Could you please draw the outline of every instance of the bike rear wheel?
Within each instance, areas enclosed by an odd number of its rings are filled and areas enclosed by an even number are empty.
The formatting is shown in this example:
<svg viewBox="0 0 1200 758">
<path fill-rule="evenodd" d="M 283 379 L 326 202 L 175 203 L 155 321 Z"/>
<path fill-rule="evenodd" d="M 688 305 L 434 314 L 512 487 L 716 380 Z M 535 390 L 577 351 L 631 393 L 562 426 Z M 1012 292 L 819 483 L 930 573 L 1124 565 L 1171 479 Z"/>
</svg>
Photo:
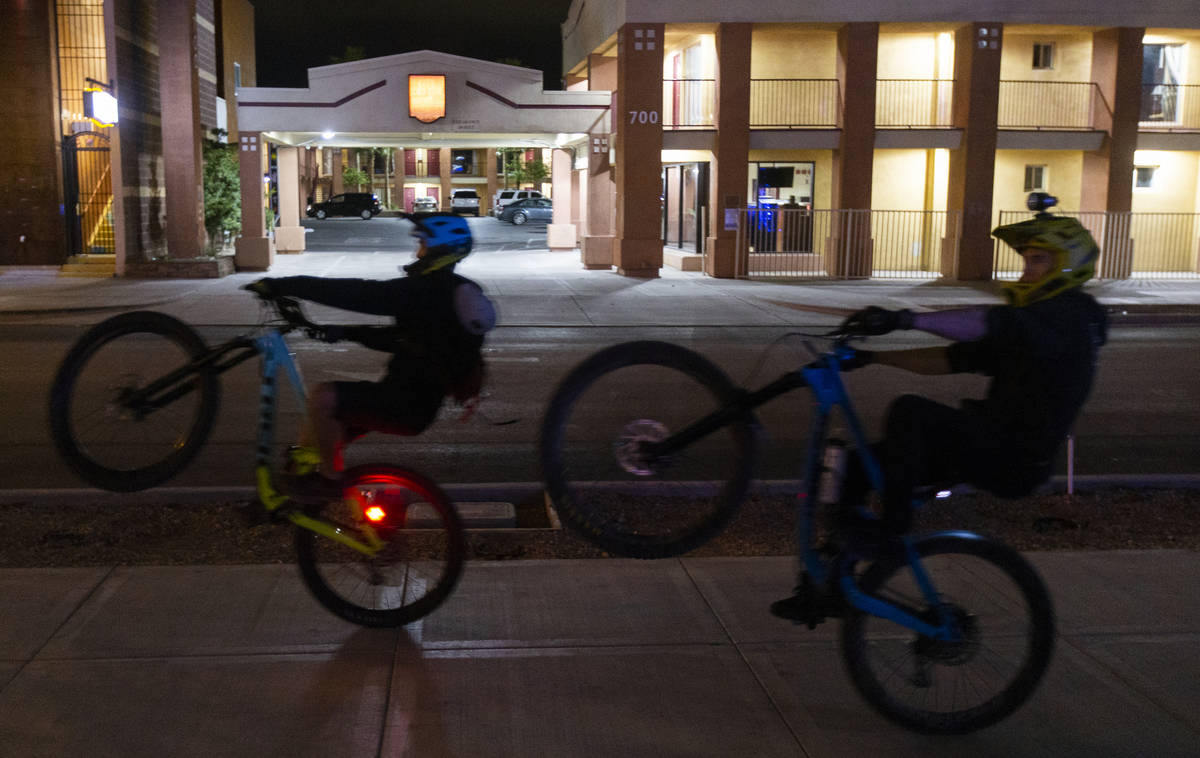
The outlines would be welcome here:
<svg viewBox="0 0 1200 758">
<path fill-rule="evenodd" d="M 953 641 L 936 641 L 888 620 L 850 608 L 842 630 L 842 654 L 857 690 L 881 715 L 908 728 L 927 733 L 967 733 L 995 723 L 1013 712 L 1030 696 L 1046 671 L 1054 646 L 1054 619 L 1049 595 L 1037 572 L 1014 549 L 975 535 L 935 535 L 918 541 L 915 548 L 939 598 L 936 604 L 929 603 L 917 585 L 905 554 L 887 556 L 867 569 L 858 582 L 863 591 L 905 609 L 923 620 L 937 625 L 944 609 L 955 622 L 961 637 Z"/>
<path fill-rule="evenodd" d="M 71 348 L 54 377 L 50 398 L 50 426 L 53 442 L 66 463 L 88 483 L 110 491 L 129 492 L 153 487 L 172 477 L 194 457 L 211 431 L 219 400 L 219 380 L 213 371 L 198 367 L 155 395 L 178 395 L 159 404 L 138 394 L 156 380 L 204 355 L 208 350 L 197 333 L 189 326 L 167 314 L 145 311 L 117 315 L 93 327 Z"/>
<path fill-rule="evenodd" d="M 415 472 L 387 465 L 363 465 L 344 472 L 344 498 L 326 505 L 319 515 L 364 541 L 369 509 L 378 508 L 380 520 L 370 527 L 386 543 L 378 554 L 370 557 L 306 529 L 297 529 L 295 542 L 299 567 L 305 584 L 324 607 L 350 622 L 369 627 L 392 627 L 410 623 L 432 612 L 449 596 L 460 577 L 466 553 L 465 535 L 455 508 L 436 484 Z"/>
<path fill-rule="evenodd" d="M 645 559 L 679 555 L 702 545 L 724 527 L 746 494 L 755 458 L 754 418 L 748 411 L 734 412 L 723 426 L 669 456 L 653 458 L 645 454 L 646 445 L 663 439 L 734 401 L 738 391 L 719 368 L 695 352 L 667 343 L 646 341 L 620 344 L 601 351 L 577 366 L 562 382 L 549 403 L 541 433 L 541 461 L 548 493 L 562 520 L 600 548 L 618 555 Z"/>
</svg>

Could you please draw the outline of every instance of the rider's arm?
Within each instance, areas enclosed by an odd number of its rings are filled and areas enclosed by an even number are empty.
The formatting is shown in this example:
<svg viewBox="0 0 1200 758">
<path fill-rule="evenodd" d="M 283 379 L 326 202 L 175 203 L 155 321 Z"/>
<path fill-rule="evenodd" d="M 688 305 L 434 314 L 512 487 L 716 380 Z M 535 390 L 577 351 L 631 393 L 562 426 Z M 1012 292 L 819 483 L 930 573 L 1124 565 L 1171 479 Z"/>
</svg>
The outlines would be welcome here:
<svg viewBox="0 0 1200 758">
<path fill-rule="evenodd" d="M 974 341 L 984 337 L 988 330 L 987 316 L 989 307 L 974 307 L 959 309 L 912 313 L 912 328 L 955 341 Z"/>
<path fill-rule="evenodd" d="M 935 375 L 954 373 L 949 358 L 947 346 L 931 347 L 889 351 L 872 351 L 871 356 L 871 362 L 875 364 L 881 364 L 920 374 Z"/>
<path fill-rule="evenodd" d="M 308 276 L 269 278 L 271 290 L 276 295 L 291 296 L 329 306 L 366 314 L 394 316 L 406 295 L 406 284 L 409 280 L 402 278 L 390 280 L 371 280 L 352 278 L 328 278 Z"/>
</svg>

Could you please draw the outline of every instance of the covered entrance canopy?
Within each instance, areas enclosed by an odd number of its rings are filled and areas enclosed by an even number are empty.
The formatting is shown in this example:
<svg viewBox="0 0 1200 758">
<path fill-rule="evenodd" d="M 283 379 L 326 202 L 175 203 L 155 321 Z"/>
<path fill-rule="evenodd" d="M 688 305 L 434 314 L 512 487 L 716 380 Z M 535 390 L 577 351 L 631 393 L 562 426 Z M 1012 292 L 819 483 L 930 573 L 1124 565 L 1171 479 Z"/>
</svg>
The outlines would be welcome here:
<svg viewBox="0 0 1200 758">
<path fill-rule="evenodd" d="M 554 149 L 552 172 L 555 215 L 548 232 L 551 247 L 575 247 L 577 234 L 571 207 L 583 208 L 572 200 L 573 169 L 585 165 L 588 134 L 609 132 L 610 92 L 542 90 L 542 72 L 431 51 L 420 51 L 308 69 L 308 88 L 242 88 L 237 93 L 242 195 L 242 236 L 237 245 L 238 268 L 269 268 L 277 242 L 281 251 L 302 251 L 304 234 L 299 225 L 301 189 L 299 151 L 309 148 L 481 148 L 522 147 Z M 280 227 L 275 230 L 275 241 L 268 238 L 265 227 L 263 181 L 269 142 L 277 145 Z M 490 191 L 495 184 L 495 164 L 485 160 Z"/>
</svg>

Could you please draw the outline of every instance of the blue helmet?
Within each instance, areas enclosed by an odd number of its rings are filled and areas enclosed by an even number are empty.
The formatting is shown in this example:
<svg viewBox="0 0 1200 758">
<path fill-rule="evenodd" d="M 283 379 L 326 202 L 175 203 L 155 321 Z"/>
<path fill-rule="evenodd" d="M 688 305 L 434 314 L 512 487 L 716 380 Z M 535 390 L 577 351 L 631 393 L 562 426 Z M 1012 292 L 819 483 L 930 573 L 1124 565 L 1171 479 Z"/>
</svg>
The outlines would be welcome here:
<svg viewBox="0 0 1200 758">
<path fill-rule="evenodd" d="M 427 250 L 426 256 L 403 268 L 410 273 L 425 273 L 453 265 L 464 258 L 471 252 L 473 240 L 469 227 L 465 219 L 456 214 L 445 212 L 432 213 L 404 214 L 404 218 L 410 220 L 414 225 L 413 236 L 423 241 Z"/>
</svg>

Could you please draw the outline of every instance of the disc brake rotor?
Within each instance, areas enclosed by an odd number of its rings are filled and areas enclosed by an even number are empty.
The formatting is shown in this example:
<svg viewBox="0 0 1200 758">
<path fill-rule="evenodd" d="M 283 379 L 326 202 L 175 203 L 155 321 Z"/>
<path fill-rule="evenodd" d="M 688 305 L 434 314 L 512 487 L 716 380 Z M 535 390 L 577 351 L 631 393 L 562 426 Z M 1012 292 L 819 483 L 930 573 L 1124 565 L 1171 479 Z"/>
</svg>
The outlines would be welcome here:
<svg viewBox="0 0 1200 758">
<path fill-rule="evenodd" d="M 659 422 L 647 419 L 640 419 L 628 423 L 621 432 L 614 444 L 614 452 L 618 463 L 623 470 L 639 476 L 648 476 L 656 473 L 666 460 L 661 458 L 651 458 L 647 452 L 647 445 L 660 442 L 670 436 L 666 426 Z"/>
</svg>

